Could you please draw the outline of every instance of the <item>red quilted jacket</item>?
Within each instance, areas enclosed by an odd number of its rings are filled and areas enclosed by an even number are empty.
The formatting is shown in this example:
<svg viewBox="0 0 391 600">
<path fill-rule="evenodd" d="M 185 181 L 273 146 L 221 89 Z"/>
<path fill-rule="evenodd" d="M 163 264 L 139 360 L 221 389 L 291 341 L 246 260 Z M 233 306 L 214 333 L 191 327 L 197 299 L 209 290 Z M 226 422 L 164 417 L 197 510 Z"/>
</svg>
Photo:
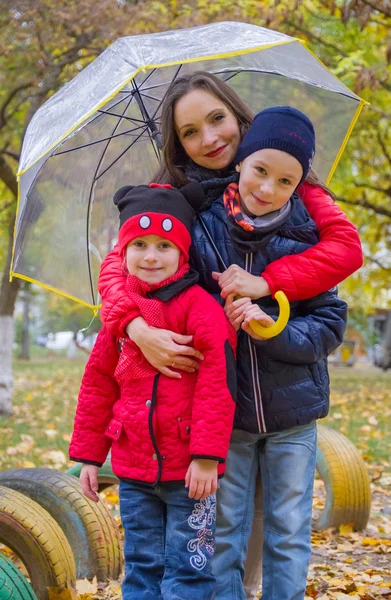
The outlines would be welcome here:
<svg viewBox="0 0 391 600">
<path fill-rule="evenodd" d="M 181 379 L 172 379 L 156 372 L 136 378 L 124 376 L 124 368 L 118 372 L 119 358 L 129 350 L 129 369 L 135 368 L 134 361 L 144 361 L 141 353 L 135 358 L 138 348 L 128 338 L 119 340 L 105 327 L 101 330 L 85 370 L 80 391 L 70 449 L 70 459 L 77 461 L 101 466 L 112 446 L 112 469 L 118 477 L 155 484 L 159 481 L 183 481 L 192 458 L 211 458 L 219 461 L 218 470 L 220 476 L 224 471 L 235 409 L 236 389 L 234 353 L 236 334 L 218 303 L 199 286 L 195 285 L 161 304 L 167 329 L 185 335 L 193 335 L 194 345 L 204 356 L 197 373 L 181 373 Z"/>
<path fill-rule="evenodd" d="M 306 299 L 324 292 L 334 287 L 362 266 L 362 254 L 361 245 L 357 230 L 330 196 L 319 187 L 304 183 L 298 191 L 311 217 L 316 222 L 321 242 L 299 255 L 286 256 L 268 265 L 262 275 L 266 280 L 273 294 L 279 290 L 284 291 L 290 301 Z M 123 336 L 126 325 L 134 318 L 141 315 L 138 309 L 124 292 L 125 280 L 122 269 L 122 262 L 116 246 L 102 263 L 99 281 L 99 291 L 103 300 L 103 304 L 100 312 L 102 321 L 113 333 Z"/>
</svg>

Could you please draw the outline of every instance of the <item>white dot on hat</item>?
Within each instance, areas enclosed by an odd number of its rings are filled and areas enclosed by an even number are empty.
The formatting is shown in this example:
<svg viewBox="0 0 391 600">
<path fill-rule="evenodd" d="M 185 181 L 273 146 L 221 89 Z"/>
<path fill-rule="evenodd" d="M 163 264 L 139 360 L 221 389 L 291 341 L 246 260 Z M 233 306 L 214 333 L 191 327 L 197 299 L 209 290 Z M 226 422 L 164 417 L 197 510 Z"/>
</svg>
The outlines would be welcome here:
<svg viewBox="0 0 391 600">
<path fill-rule="evenodd" d="M 171 230 L 173 226 L 173 222 L 168 218 L 167 218 L 163 220 L 162 225 L 163 230 L 167 232 L 171 231 Z"/>
<path fill-rule="evenodd" d="M 141 228 L 146 229 L 150 226 L 151 222 L 151 219 L 147 216 L 145 215 L 141 217 L 139 221 L 139 224 Z"/>
</svg>

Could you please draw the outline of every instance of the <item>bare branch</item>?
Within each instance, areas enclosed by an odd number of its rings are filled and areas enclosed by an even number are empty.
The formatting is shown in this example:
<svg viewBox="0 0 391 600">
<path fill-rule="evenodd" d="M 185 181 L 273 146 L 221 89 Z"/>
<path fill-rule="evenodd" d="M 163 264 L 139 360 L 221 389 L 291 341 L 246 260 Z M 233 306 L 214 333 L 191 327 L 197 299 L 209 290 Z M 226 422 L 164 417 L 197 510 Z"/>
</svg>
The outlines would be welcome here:
<svg viewBox="0 0 391 600">
<path fill-rule="evenodd" d="M 0 155 L 3 154 L 4 154 L 12 158 L 18 162 L 19 162 L 20 158 L 20 154 L 15 153 L 4 148 L 5 149 L 0 149 Z"/>
<path fill-rule="evenodd" d="M 4 158 L 0 157 L 0 178 L 12 193 L 17 197 L 17 182 L 16 177 L 7 163 Z"/>
<path fill-rule="evenodd" d="M 372 257 L 365 254 L 364 255 L 366 260 L 371 262 L 375 264 L 383 270 L 384 270 L 391 273 L 391 267 L 387 266 L 383 264 L 377 259 Z"/>
<path fill-rule="evenodd" d="M 310 39 L 322 45 L 331 49 L 336 53 L 341 56 L 348 57 L 349 55 L 343 51 L 340 47 L 336 46 L 335 45 L 325 41 L 311 32 L 294 23 L 290 21 L 284 22 L 289 26 L 295 29 L 306 36 Z"/>
<path fill-rule="evenodd" d="M 387 209 L 383 207 L 375 205 L 367 200 L 366 198 L 355 201 L 341 197 L 336 196 L 337 201 L 358 207 L 360 206 L 369 210 L 373 211 L 377 214 L 384 216 L 391 219 L 391 209 Z"/>
<path fill-rule="evenodd" d="M 380 130 L 378 130 L 377 135 L 378 140 L 384 154 L 389 164 L 391 165 L 391 155 L 389 154 L 384 142 L 384 141 L 381 135 Z"/>
<path fill-rule="evenodd" d="M 8 106 L 12 100 L 19 92 L 32 86 L 33 82 L 30 81 L 15 88 L 10 92 L 8 96 L 5 100 L 0 108 L 0 128 L 4 127 L 7 121 L 6 110 Z"/>
<path fill-rule="evenodd" d="M 387 119 L 391 120 L 391 113 L 388 113 L 375 106 L 371 105 L 370 105 L 366 107 L 368 108 L 366 109 L 371 110 L 379 114 L 383 117 Z"/>
<path fill-rule="evenodd" d="M 391 17 L 391 10 L 388 10 L 384 7 L 380 7 L 375 4 L 369 0 L 361 0 L 362 3 L 368 6 L 369 6 L 378 12 L 382 13 L 383 15 L 387 17 Z"/>
<path fill-rule="evenodd" d="M 1 207 L 0 208 L 0 214 L 6 210 L 13 205 L 15 205 L 15 199 L 7 203 Z"/>
<path fill-rule="evenodd" d="M 384 189 L 366 182 L 353 182 L 354 187 L 362 187 L 373 190 L 391 197 L 391 187 Z"/>
</svg>

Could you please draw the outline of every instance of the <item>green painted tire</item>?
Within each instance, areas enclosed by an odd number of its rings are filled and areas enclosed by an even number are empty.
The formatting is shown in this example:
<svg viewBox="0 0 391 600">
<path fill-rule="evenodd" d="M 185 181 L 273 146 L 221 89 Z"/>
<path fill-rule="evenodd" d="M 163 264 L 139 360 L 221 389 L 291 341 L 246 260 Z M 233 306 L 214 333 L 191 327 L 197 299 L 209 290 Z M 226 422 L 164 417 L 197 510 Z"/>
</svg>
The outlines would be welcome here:
<svg viewBox="0 0 391 600">
<path fill-rule="evenodd" d="M 42 506 L 57 522 L 65 534 L 71 547 L 75 559 L 77 575 L 80 579 L 93 579 L 96 575 L 98 582 L 104 582 L 108 579 L 118 579 L 122 569 L 122 555 L 118 528 L 111 514 L 103 502 L 94 503 L 83 495 L 78 479 L 68 474 L 45 468 L 33 468 L 31 469 L 16 469 L 0 473 L 0 485 L 13 489 L 27 496 Z"/>
<path fill-rule="evenodd" d="M 76 569 L 71 548 L 66 537 L 60 527 L 47 511 L 38 504 L 17 491 L 0 486 L 0 541 L 12 550 L 21 560 L 28 571 L 31 584 L 39 600 L 48 600 L 49 588 L 61 589 L 65 588 L 74 589 L 76 582 Z"/>
<path fill-rule="evenodd" d="M 371 504 L 371 494 L 369 477 L 365 463 L 360 454 L 352 442 L 341 433 L 323 425 L 318 425 L 318 442 L 316 468 L 326 488 L 326 502 L 323 510 L 313 524 L 313 528 L 317 531 L 342 525 L 352 524 L 354 531 L 364 530 L 369 520 Z"/>
<path fill-rule="evenodd" d="M 99 470 L 98 475 L 98 480 L 99 492 L 113 485 L 118 485 L 119 481 L 117 477 L 113 473 L 110 460 L 106 460 L 106 461 L 103 465 Z M 76 477 L 79 478 L 82 466 L 82 463 L 77 463 L 67 470 L 67 473 Z"/>
<path fill-rule="evenodd" d="M 37 600 L 37 597 L 27 580 L 12 562 L 0 553 L 0 600 Z"/>
</svg>

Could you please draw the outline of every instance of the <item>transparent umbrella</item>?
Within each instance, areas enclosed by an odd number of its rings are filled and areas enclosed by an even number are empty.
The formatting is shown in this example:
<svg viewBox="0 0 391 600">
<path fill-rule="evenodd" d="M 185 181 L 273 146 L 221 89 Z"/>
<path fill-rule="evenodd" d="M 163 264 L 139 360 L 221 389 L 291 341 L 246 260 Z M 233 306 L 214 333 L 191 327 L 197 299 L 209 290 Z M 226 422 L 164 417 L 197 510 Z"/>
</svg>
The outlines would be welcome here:
<svg viewBox="0 0 391 600">
<path fill-rule="evenodd" d="M 97 282 L 101 261 L 116 241 L 118 216 L 111 199 L 115 190 L 125 184 L 149 183 L 158 164 L 161 145 L 160 124 L 162 103 L 172 82 L 180 75 L 199 70 L 212 72 L 229 83 L 254 112 L 276 104 L 293 106 L 308 114 L 315 126 L 317 137 L 317 152 L 313 169 L 324 180 L 329 182 L 364 102 L 337 79 L 305 46 L 302 41 L 258 26 L 236 22 L 223 22 L 194 28 L 118 39 L 94 61 L 48 100 L 33 117 L 25 135 L 19 169 L 19 195 L 11 275 L 33 282 L 96 309 L 99 305 Z"/>
</svg>

